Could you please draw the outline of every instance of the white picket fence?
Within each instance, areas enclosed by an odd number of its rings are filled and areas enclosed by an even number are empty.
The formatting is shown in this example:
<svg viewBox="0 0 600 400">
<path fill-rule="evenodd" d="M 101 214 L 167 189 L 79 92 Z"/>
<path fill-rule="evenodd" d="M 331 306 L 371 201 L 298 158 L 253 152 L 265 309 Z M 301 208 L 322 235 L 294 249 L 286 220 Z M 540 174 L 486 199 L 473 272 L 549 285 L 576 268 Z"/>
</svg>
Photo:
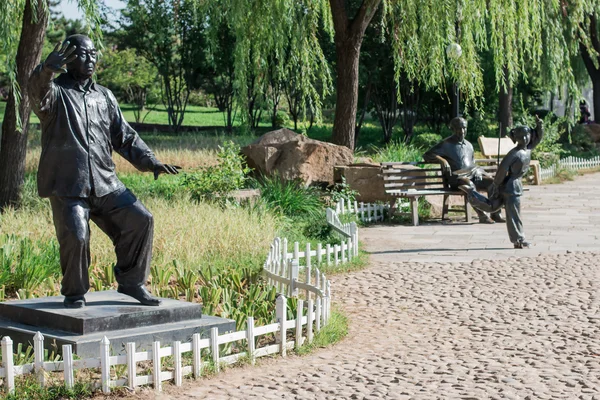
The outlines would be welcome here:
<svg viewBox="0 0 600 400">
<path fill-rule="evenodd" d="M 336 204 L 335 211 L 338 215 L 349 214 L 354 214 L 363 222 L 375 222 L 384 220 L 384 212 L 390 205 L 367 203 L 354 201 L 354 203 L 343 198 L 341 198 Z"/>
<path fill-rule="evenodd" d="M 152 384 L 157 391 L 162 391 L 162 382 L 173 380 L 176 386 L 182 386 L 183 376 L 192 375 L 196 378 L 201 376 L 204 368 L 211 367 L 219 371 L 222 364 L 232 364 L 246 357 L 253 365 L 256 358 L 278 353 L 285 357 L 288 350 L 299 347 L 306 341 L 312 342 L 314 335 L 326 324 L 329 317 L 329 304 L 323 309 L 323 303 L 309 298 L 305 302 L 298 298 L 296 316 L 295 320 L 287 320 L 287 298 L 281 294 L 276 301 L 276 322 L 265 326 L 255 327 L 253 317 L 248 317 L 246 330 L 218 335 L 218 328 L 212 328 L 209 338 L 201 338 L 200 334 L 194 334 L 190 342 L 175 341 L 169 347 L 162 347 L 159 341 L 153 342 L 152 350 L 136 352 L 136 343 L 126 343 L 126 355 L 111 356 L 109 340 L 105 337 L 100 341 L 98 351 L 99 357 L 83 359 L 74 359 L 71 345 L 62 345 L 62 361 L 44 361 L 44 338 L 39 332 L 33 337 L 34 349 L 34 362 L 15 366 L 13 355 L 13 343 L 10 337 L 4 337 L 1 342 L 2 354 L 2 365 L 0 375 L 4 382 L 1 386 L 8 394 L 15 391 L 15 377 L 28 374 L 35 374 L 40 385 L 44 386 L 50 381 L 49 372 L 63 372 L 64 384 L 67 388 L 73 388 L 75 381 L 75 371 L 86 369 L 100 370 L 100 377 L 92 384 L 97 388 L 101 388 L 104 393 L 109 393 L 112 388 L 125 386 L 133 390 L 138 386 Z M 245 340 L 245 351 L 221 356 L 220 346 Z M 257 338 L 270 334 L 275 334 L 276 343 L 256 348 Z M 152 361 L 152 372 L 146 375 L 138 375 L 138 362 Z M 162 370 L 164 357 L 172 357 L 173 367 L 168 370 Z M 110 369 L 115 366 L 127 366 L 123 370 L 124 377 L 116 376 Z M 187 353 L 191 353 L 191 365 L 183 366 L 183 356 Z M 211 361 L 203 361 L 201 355 L 203 349 L 208 349 Z M 293 340 L 288 340 L 287 335 L 294 330 Z M 306 302 L 306 316 L 303 310 Z"/>
<path fill-rule="evenodd" d="M 583 169 L 589 169 L 593 168 L 600 167 L 600 155 L 590 159 L 579 158 L 570 156 L 564 159 L 559 160 L 558 163 L 551 166 L 547 168 L 542 168 L 540 172 L 541 177 L 542 181 L 554 177 L 558 171 L 562 169 L 573 170 L 577 171 Z"/>
</svg>

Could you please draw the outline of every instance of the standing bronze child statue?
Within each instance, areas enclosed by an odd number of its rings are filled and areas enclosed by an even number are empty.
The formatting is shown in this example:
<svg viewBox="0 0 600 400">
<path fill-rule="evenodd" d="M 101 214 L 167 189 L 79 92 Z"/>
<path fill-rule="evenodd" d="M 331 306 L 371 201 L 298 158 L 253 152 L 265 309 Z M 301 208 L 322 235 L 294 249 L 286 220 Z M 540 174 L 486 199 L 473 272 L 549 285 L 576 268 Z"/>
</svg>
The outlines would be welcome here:
<svg viewBox="0 0 600 400">
<path fill-rule="evenodd" d="M 500 164 L 487 198 L 477 192 L 475 187 L 467 180 L 459 188 L 467 193 L 470 203 L 477 209 L 488 212 L 494 212 L 504 205 L 507 218 L 507 228 L 509 237 L 515 248 L 523 248 L 530 247 L 530 243 L 525 238 L 521 216 L 521 197 L 523 193 L 522 177 L 527 173 L 531 159 L 531 152 L 541 141 L 543 137 L 543 123 L 536 115 L 536 130 L 525 126 L 520 126 L 511 130 L 509 136 L 517 144 L 504 158 Z"/>
<path fill-rule="evenodd" d="M 149 274 L 152 251 L 153 231 L 153 216 L 116 176 L 112 155 L 113 149 L 140 170 L 153 172 L 156 180 L 161 173 L 177 174 L 180 167 L 160 163 L 149 148 L 124 119 L 112 92 L 92 81 L 98 54 L 90 38 L 83 35 L 73 35 L 55 48 L 42 63 L 35 68 L 30 78 L 29 89 L 34 111 L 41 121 L 42 133 L 42 149 L 38 172 L 38 195 L 50 198 L 55 228 L 60 248 L 60 261 L 63 275 L 61 290 L 66 308 L 80 308 L 85 306 L 85 295 L 89 289 L 90 241 L 90 219 L 112 239 L 118 261 L 114 268 L 119 292 L 131 296 L 144 305 L 157 306 L 161 301 L 150 294 L 144 286 Z M 54 74 L 63 73 L 54 80 Z"/>
<path fill-rule="evenodd" d="M 467 128 L 467 121 L 459 116 L 451 120 L 449 124 L 450 129 L 453 131 L 453 135 L 440 142 L 427 151 L 423 156 L 423 160 L 426 162 L 440 163 L 450 186 L 453 190 L 463 183 L 453 173 L 461 170 L 463 179 L 469 179 L 475 186 L 479 190 L 489 190 L 493 182 L 493 178 L 487 174 L 484 170 L 475 165 L 474 152 L 473 146 L 469 141 L 465 139 Z M 491 224 L 495 222 L 505 222 L 499 209 L 494 211 L 489 217 L 485 212 L 475 208 L 479 218 L 479 222 Z"/>
</svg>

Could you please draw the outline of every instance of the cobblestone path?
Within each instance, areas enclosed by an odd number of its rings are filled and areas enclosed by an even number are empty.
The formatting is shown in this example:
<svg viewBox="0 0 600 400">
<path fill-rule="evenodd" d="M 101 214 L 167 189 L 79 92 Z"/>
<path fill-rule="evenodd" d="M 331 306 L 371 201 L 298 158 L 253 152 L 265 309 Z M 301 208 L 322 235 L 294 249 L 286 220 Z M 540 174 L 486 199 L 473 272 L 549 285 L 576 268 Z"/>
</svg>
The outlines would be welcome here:
<svg viewBox="0 0 600 400">
<path fill-rule="evenodd" d="M 378 399 L 600 399 L 600 250 L 584 251 L 575 244 L 572 249 L 521 258 L 507 256 L 463 261 L 464 253 L 455 258 L 447 255 L 445 262 L 395 261 L 392 256 L 376 257 L 371 267 L 359 272 L 333 277 L 332 287 L 334 301 L 350 317 L 350 334 L 338 345 L 303 357 L 291 356 L 285 361 L 278 358 L 260 361 L 258 366 L 230 369 L 211 379 L 185 382 L 183 389 L 165 385 L 165 393 L 156 395 L 150 389 L 137 393 L 136 398 L 153 399 Z M 581 233 L 589 243 L 599 243 L 600 229 L 591 224 Z M 600 199 L 587 196 L 581 189 L 580 206 L 600 207 Z M 549 204 L 555 203 L 550 190 L 545 190 Z M 578 189 L 577 181 L 570 184 L 572 189 Z M 574 230 L 571 234 L 575 239 L 578 233 Z M 559 211 L 545 209 L 549 214 Z M 588 177 L 582 181 L 588 186 Z"/>
</svg>

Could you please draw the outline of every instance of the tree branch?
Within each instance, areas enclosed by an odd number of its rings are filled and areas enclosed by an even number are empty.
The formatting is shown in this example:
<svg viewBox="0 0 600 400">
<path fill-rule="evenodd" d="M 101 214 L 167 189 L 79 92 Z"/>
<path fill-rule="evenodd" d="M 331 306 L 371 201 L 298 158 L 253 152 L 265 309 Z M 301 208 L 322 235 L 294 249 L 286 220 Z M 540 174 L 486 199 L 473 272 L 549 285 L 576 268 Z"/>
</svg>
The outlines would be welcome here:
<svg viewBox="0 0 600 400">
<path fill-rule="evenodd" d="M 595 50 L 595 51 L 600 53 L 600 42 L 598 38 L 597 31 L 597 20 L 596 15 L 594 12 L 590 17 L 590 30 L 589 28 L 590 38 L 593 46 Z"/>
<path fill-rule="evenodd" d="M 345 4 L 345 0 L 329 0 L 330 4 L 333 22 L 336 36 L 338 35 L 342 35 L 346 36 L 349 23 L 346 6 Z"/>
<path fill-rule="evenodd" d="M 358 36 L 362 37 L 366 29 L 377 11 L 380 4 L 382 0 L 363 0 L 363 1 L 355 17 L 351 23 L 350 30 L 353 36 L 359 35 Z"/>
</svg>

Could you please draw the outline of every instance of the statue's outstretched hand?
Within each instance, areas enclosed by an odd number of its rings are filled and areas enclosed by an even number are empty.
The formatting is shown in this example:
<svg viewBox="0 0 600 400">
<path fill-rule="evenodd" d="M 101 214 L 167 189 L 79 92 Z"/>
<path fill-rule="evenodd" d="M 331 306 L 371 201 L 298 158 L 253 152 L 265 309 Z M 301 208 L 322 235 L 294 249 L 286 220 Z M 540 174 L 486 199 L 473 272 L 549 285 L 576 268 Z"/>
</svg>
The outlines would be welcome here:
<svg viewBox="0 0 600 400">
<path fill-rule="evenodd" d="M 164 173 L 169 174 L 178 174 L 180 169 L 182 169 L 182 167 L 174 165 L 158 163 L 154 167 L 154 179 L 157 180 L 160 174 Z"/>
<path fill-rule="evenodd" d="M 57 44 L 52 52 L 48 56 L 44 62 L 44 67 L 50 70 L 55 73 L 66 73 L 67 71 L 65 65 L 71 62 L 77 58 L 77 54 L 73 54 L 77 48 L 75 45 L 71 45 L 67 40 L 62 46 L 58 42 Z"/>
</svg>

